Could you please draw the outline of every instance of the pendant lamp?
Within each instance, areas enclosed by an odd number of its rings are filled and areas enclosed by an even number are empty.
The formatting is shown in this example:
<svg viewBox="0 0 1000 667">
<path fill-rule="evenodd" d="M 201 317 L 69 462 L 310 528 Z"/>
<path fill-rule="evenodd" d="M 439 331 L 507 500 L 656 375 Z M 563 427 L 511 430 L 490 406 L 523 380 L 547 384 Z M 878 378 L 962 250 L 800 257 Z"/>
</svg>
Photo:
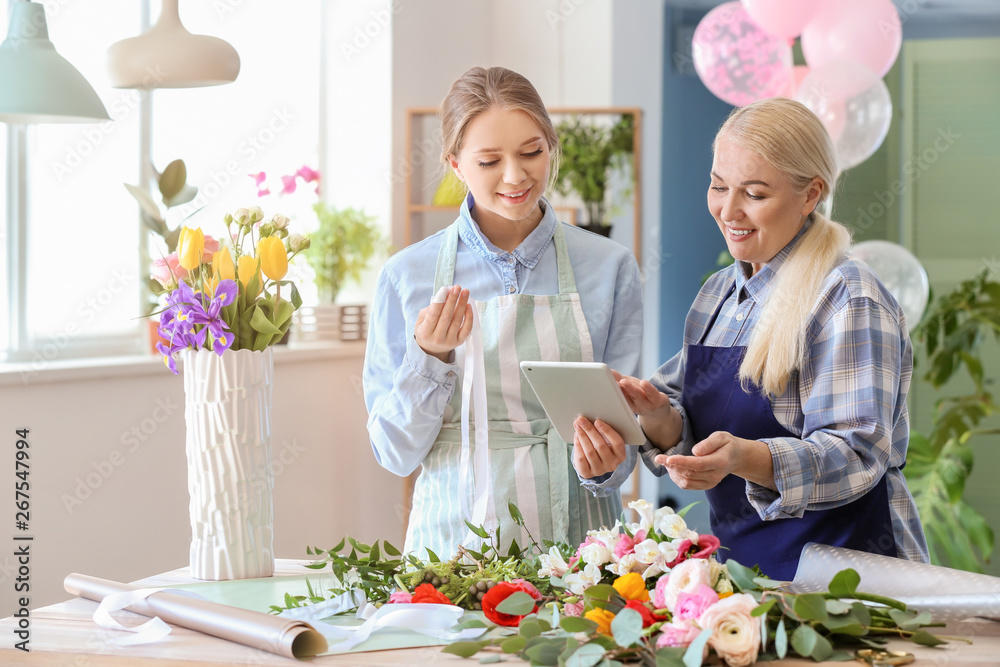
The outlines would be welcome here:
<svg viewBox="0 0 1000 667">
<path fill-rule="evenodd" d="M 8 36 L 0 46 L 0 122 L 13 123 L 73 123 L 106 121 L 110 119 L 106 109 L 96 92 L 79 71 L 56 51 L 48 36 L 44 5 L 28 1 L 18 1 L 11 4 Z"/>
<path fill-rule="evenodd" d="M 227 42 L 217 37 L 193 34 L 186 30 L 179 19 L 178 0 L 163 0 L 159 19 L 156 24 L 140 36 L 121 40 L 108 49 L 110 79 L 114 87 L 147 89 L 164 88 L 192 88 L 230 83 L 237 78 L 240 68 L 240 59 L 235 49 Z"/>
</svg>

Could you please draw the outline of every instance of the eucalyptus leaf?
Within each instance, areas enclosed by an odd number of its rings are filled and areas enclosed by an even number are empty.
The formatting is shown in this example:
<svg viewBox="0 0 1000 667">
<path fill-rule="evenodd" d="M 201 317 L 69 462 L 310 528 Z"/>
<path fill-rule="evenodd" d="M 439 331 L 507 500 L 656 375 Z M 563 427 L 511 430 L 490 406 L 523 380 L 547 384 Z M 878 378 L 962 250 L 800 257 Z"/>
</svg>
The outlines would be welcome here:
<svg viewBox="0 0 1000 667">
<path fill-rule="evenodd" d="M 666 647 L 658 650 L 655 655 L 655 667 L 686 667 L 683 658 L 685 649 L 677 647 Z"/>
<path fill-rule="evenodd" d="M 791 638 L 791 644 L 793 649 L 800 655 L 804 657 L 810 657 L 817 645 L 819 636 L 812 626 L 804 624 L 796 628 L 793 632 Z"/>
<path fill-rule="evenodd" d="M 592 643 L 587 643 L 577 649 L 566 661 L 566 667 L 592 667 L 600 662 L 603 658 L 606 650 L 600 645 Z"/>
<path fill-rule="evenodd" d="M 598 624 L 589 619 L 581 617 L 566 616 L 561 619 L 560 623 L 560 627 L 567 632 L 577 633 L 579 632 L 589 634 L 597 630 Z"/>
<path fill-rule="evenodd" d="M 947 641 L 936 636 L 925 630 L 919 630 L 910 637 L 910 640 L 917 644 L 932 647 L 948 643 Z"/>
<path fill-rule="evenodd" d="M 639 612 L 633 609 L 627 608 L 622 610 L 612 618 L 611 627 L 612 635 L 617 643 L 623 648 L 627 648 L 638 642 L 642 634 L 643 624 L 642 617 Z"/>
<path fill-rule="evenodd" d="M 562 651 L 563 643 L 555 639 L 548 639 L 544 642 L 525 649 L 524 653 L 534 664 L 554 666 L 558 664 L 559 657 Z"/>
<path fill-rule="evenodd" d="M 851 611 L 851 605 L 840 600 L 834 599 L 826 600 L 826 607 L 828 614 L 835 615 L 841 615 L 846 614 Z"/>
<path fill-rule="evenodd" d="M 755 574 L 749 569 L 732 559 L 726 560 L 726 568 L 734 584 L 742 591 L 747 591 L 755 588 L 754 581 Z"/>
<path fill-rule="evenodd" d="M 753 582 L 763 589 L 775 589 L 784 586 L 786 582 L 774 580 L 766 577 L 754 577 Z"/>
<path fill-rule="evenodd" d="M 540 624 L 537 619 L 531 618 L 526 618 L 521 620 L 518 626 L 518 632 L 520 636 L 526 639 L 530 639 L 539 636 L 543 631 Z"/>
<path fill-rule="evenodd" d="M 796 615 L 803 619 L 814 621 L 823 622 L 827 620 L 828 616 L 826 608 L 825 599 L 819 594 L 810 593 L 796 596 L 793 606 L 793 609 Z"/>
<path fill-rule="evenodd" d="M 707 628 L 702 630 L 686 649 L 683 658 L 683 664 L 687 667 L 700 667 L 702 663 L 703 650 L 712 633 L 711 629 Z"/>
<path fill-rule="evenodd" d="M 517 591 L 503 600 L 496 606 L 496 610 L 501 613 L 517 616 L 525 615 L 533 611 L 535 607 L 535 601 L 532 596 L 522 591 Z"/>
<path fill-rule="evenodd" d="M 856 594 L 856 589 L 860 582 L 860 575 L 854 570 L 849 568 L 839 572 L 831 579 L 828 590 L 833 595 L 839 598 L 853 598 Z"/>
<path fill-rule="evenodd" d="M 758 617 L 766 614 L 773 607 L 777 604 L 777 599 L 772 598 L 764 602 L 763 602 L 751 611 L 751 617 Z"/>
<path fill-rule="evenodd" d="M 509 654 L 520 652 L 525 647 L 527 640 L 525 637 L 519 636 L 515 636 L 502 641 L 500 645 L 502 651 Z"/>
<path fill-rule="evenodd" d="M 465 658 L 471 657 L 480 651 L 484 647 L 490 643 L 489 641 L 462 641 L 452 643 L 445 646 L 442 650 L 442 652 L 453 654 Z"/>
<path fill-rule="evenodd" d="M 778 623 L 776 628 L 775 643 L 775 650 L 779 659 L 783 659 L 787 654 L 787 635 L 783 617 Z"/>
<path fill-rule="evenodd" d="M 492 664 L 501 662 L 502 658 L 499 654 L 491 654 L 483 657 L 479 660 L 480 664 Z"/>
</svg>

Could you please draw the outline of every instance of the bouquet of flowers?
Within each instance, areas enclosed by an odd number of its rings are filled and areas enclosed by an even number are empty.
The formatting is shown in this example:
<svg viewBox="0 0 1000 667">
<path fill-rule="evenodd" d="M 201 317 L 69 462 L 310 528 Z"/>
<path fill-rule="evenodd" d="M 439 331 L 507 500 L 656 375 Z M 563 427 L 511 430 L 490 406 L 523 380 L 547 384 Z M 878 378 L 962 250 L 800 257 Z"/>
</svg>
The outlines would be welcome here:
<svg viewBox="0 0 1000 667">
<path fill-rule="evenodd" d="M 255 207 L 238 209 L 235 214 L 224 216 L 232 243 L 232 252 L 198 228 L 181 227 L 176 251 L 154 266 L 153 276 L 166 290 L 166 306 L 160 313 L 159 336 L 166 341 L 156 344 L 168 368 L 177 375 L 176 357 L 181 349 L 209 349 L 220 355 L 227 349 L 260 351 L 280 340 L 290 325 L 293 312 L 301 306 L 302 301 L 294 282 L 285 280 L 289 262 L 295 255 L 309 247 L 309 238 L 287 231 L 289 219 L 278 213 L 265 223 L 262 209 Z"/>
<path fill-rule="evenodd" d="M 468 526 L 486 541 L 481 551 L 460 547 L 455 558 L 445 562 L 429 551 L 426 563 L 386 542 L 367 545 L 350 538 L 328 551 L 309 548 L 308 553 L 322 558 L 309 567 L 320 570 L 330 565 L 341 587 L 328 590 L 337 596 L 360 588 L 374 605 L 420 603 L 457 605 L 484 615 L 463 617 L 457 629 L 481 627 L 486 634 L 479 640 L 450 643 L 442 650 L 464 657 L 490 652 L 481 662 L 498 662 L 502 654 L 516 654 L 536 665 L 618 665 L 632 661 L 659 667 L 691 667 L 720 661 L 731 667 L 743 667 L 759 660 L 795 654 L 818 661 L 851 659 L 856 648 L 859 654 L 883 647 L 888 637 L 902 637 L 930 647 L 946 642 L 923 628 L 934 626 L 928 614 L 916 614 L 894 599 L 858 592 L 859 577 L 853 569 L 842 570 L 832 578 L 828 592 L 793 594 L 784 585 L 730 559 L 723 565 L 716 560 L 719 539 L 690 530 L 680 513 L 639 500 L 628 505 L 638 514 L 638 522 L 618 522 L 610 529 L 593 530 L 577 548 L 550 542 L 521 549 L 515 542 L 503 556 L 494 537 L 480 527 Z M 310 596 L 285 596 L 285 606 L 271 606 L 273 613 L 324 601 L 310 586 Z M 525 527 L 517 507 L 509 505 L 512 520 Z"/>
</svg>

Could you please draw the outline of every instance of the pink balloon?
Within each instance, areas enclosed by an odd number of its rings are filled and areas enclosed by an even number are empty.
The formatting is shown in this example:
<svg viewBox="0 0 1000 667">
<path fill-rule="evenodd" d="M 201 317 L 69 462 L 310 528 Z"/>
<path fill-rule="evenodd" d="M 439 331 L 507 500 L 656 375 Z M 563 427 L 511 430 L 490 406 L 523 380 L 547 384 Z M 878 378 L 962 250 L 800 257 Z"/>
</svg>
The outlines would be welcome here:
<svg viewBox="0 0 1000 667">
<path fill-rule="evenodd" d="M 862 64 L 883 78 L 897 58 L 902 42 L 902 28 L 899 14 L 891 0 L 839 0 L 835 2 L 827 2 L 813 20 L 806 25 L 801 34 L 801 45 L 806 62 L 813 68 L 844 60 L 853 60 Z"/>
<path fill-rule="evenodd" d="M 755 24 L 739 1 L 731 1 L 718 6 L 707 14 L 697 26 L 693 35 L 692 52 L 695 69 L 705 86 L 720 99 L 736 106 L 743 106 L 762 99 L 782 94 L 791 75 L 792 65 L 791 47 L 782 39 L 764 31 Z"/>
<path fill-rule="evenodd" d="M 782 38 L 790 43 L 801 34 L 803 29 L 817 14 L 821 10 L 822 0 L 741 0 L 744 6 L 751 17 L 759 27 L 772 34 Z"/>
<path fill-rule="evenodd" d="M 801 86 L 803 80 L 807 77 L 810 72 L 810 68 L 805 65 L 794 65 L 792 76 L 789 79 L 786 87 L 781 96 L 794 99 Z"/>
</svg>

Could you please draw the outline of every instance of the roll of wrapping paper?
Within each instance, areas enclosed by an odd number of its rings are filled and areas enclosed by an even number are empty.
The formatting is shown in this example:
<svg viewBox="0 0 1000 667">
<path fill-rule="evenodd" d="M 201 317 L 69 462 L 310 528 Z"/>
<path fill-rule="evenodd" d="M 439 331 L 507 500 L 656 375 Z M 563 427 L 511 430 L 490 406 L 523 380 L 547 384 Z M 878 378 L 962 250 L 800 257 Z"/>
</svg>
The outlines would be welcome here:
<svg viewBox="0 0 1000 667">
<path fill-rule="evenodd" d="M 810 542 L 803 548 L 795 577 L 789 588 L 792 592 L 814 592 L 826 590 L 834 574 L 848 568 L 854 569 L 861 576 L 857 591 L 893 598 L 920 612 L 929 612 L 935 621 L 957 621 L 975 617 L 1000 620 L 1000 578 L 918 562 Z"/>
<path fill-rule="evenodd" d="M 304 622 L 239 608 L 177 594 L 166 590 L 153 593 L 144 599 L 127 607 L 127 610 L 148 617 L 158 617 L 168 623 L 291 658 L 308 658 L 327 651 L 327 643 L 324 637 L 311 626 Z M 99 602 L 109 595 L 137 590 L 129 585 L 85 575 L 73 573 L 64 578 L 64 588 L 68 593 Z"/>
</svg>

